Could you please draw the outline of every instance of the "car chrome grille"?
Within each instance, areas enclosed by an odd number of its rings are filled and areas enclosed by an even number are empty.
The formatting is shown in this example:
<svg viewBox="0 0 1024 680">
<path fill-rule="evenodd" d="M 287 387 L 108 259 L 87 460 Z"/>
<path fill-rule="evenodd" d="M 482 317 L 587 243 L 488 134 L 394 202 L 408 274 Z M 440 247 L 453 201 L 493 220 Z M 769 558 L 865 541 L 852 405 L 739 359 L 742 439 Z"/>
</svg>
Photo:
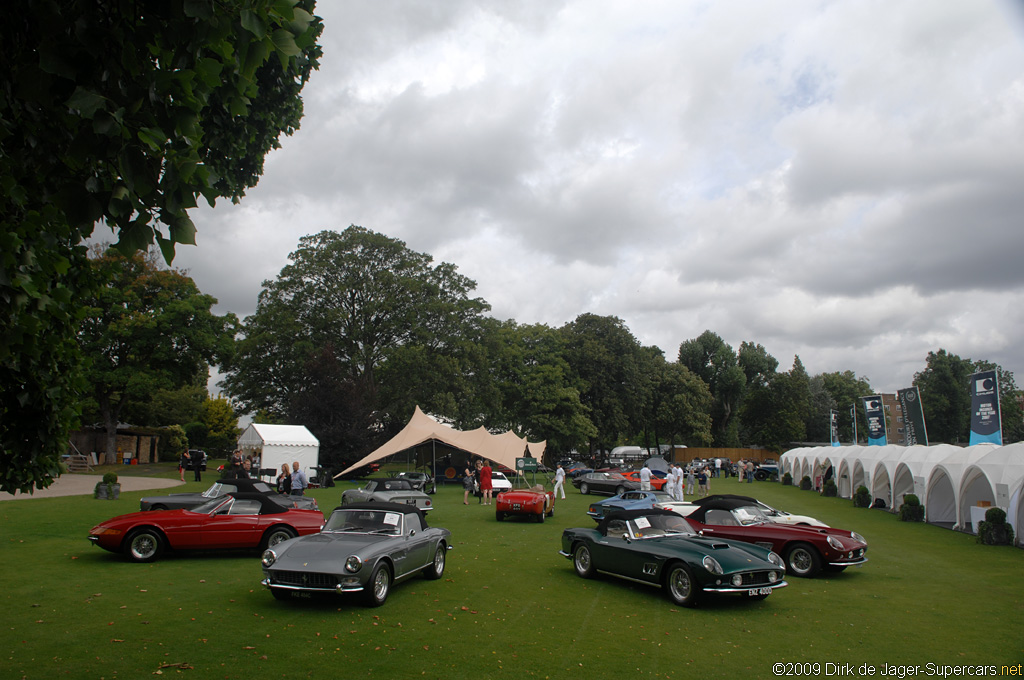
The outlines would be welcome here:
<svg viewBox="0 0 1024 680">
<path fill-rule="evenodd" d="M 771 584 L 770 583 L 767 571 L 759 571 L 755 572 L 747 572 L 742 574 L 742 587 L 751 587 Z"/>
<path fill-rule="evenodd" d="M 339 581 L 338 577 L 332 574 L 319 573 L 315 572 L 285 571 L 276 571 L 271 573 L 272 583 L 276 584 L 296 586 L 300 587 L 333 589 Z"/>
</svg>

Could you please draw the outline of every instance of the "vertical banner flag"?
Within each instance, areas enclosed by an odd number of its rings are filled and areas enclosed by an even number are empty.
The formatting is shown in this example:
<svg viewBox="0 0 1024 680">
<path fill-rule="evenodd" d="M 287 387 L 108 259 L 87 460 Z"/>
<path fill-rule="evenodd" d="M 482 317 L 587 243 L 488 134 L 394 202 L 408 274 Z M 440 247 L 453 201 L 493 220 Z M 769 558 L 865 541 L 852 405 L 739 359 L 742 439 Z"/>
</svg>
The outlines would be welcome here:
<svg viewBox="0 0 1024 680">
<path fill-rule="evenodd" d="M 904 421 L 906 445 L 910 446 L 919 444 L 927 446 L 928 440 L 918 387 L 914 387 L 898 390 L 897 395 L 900 403 Z"/>
<path fill-rule="evenodd" d="M 1000 408 L 997 376 L 995 371 L 986 371 L 970 375 L 970 391 L 972 399 L 970 426 L 970 445 L 982 443 L 991 443 L 1002 445 Z"/>
<path fill-rule="evenodd" d="M 867 437 L 869 446 L 883 446 L 887 445 L 885 415 L 881 395 L 862 397 L 868 429 Z"/>
<path fill-rule="evenodd" d="M 840 446 L 838 430 L 838 419 L 839 413 L 835 410 L 830 410 L 830 434 L 831 446 L 836 447 Z"/>
</svg>

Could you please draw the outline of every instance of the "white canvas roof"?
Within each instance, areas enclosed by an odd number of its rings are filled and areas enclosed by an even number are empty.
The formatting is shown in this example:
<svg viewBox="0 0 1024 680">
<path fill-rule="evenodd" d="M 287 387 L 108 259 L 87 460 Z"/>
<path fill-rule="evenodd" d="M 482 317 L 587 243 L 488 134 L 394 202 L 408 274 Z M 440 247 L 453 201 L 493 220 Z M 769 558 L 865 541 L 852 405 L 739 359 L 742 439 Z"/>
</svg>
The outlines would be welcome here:
<svg viewBox="0 0 1024 680">
<path fill-rule="evenodd" d="M 275 476 L 283 463 L 291 464 L 297 461 L 308 477 L 313 476 L 319 463 L 319 441 L 306 427 L 297 425 L 284 425 L 251 423 L 238 439 L 238 447 L 244 451 L 260 451 L 260 470 L 272 470 Z"/>
<path fill-rule="evenodd" d="M 528 449 L 533 458 L 540 460 L 546 446 L 545 442 L 530 443 L 510 431 L 497 435 L 492 434 L 482 427 L 469 431 L 461 431 L 441 423 L 427 415 L 417 406 L 407 425 L 389 441 L 335 476 L 339 477 L 356 468 L 430 441 L 435 440 L 508 467 L 515 470 L 516 458 L 524 457 Z"/>
</svg>

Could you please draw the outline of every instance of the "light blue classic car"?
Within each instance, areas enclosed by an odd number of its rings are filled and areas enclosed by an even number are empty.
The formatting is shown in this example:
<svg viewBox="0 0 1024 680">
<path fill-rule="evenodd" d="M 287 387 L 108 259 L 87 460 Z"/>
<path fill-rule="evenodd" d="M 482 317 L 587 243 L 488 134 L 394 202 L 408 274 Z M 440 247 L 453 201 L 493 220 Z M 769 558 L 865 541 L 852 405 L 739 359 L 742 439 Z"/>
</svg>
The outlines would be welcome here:
<svg viewBox="0 0 1024 680">
<path fill-rule="evenodd" d="M 597 521 L 601 521 L 607 513 L 613 510 L 624 510 L 647 509 L 654 507 L 655 503 L 670 502 L 674 500 L 668 493 L 657 491 L 626 491 L 618 495 L 590 504 L 587 514 Z"/>
</svg>

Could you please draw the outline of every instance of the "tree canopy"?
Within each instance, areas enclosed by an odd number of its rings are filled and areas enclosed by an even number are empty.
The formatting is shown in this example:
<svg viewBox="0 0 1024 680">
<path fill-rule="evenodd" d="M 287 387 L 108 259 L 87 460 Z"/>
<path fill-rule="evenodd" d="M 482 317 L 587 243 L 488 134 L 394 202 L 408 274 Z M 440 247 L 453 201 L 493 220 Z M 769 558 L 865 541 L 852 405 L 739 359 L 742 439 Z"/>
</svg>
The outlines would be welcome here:
<svg viewBox="0 0 1024 680">
<path fill-rule="evenodd" d="M 187 213 L 201 198 L 212 204 L 219 196 L 238 200 L 262 173 L 264 155 L 298 127 L 302 113 L 301 90 L 318 64 L 321 21 L 312 15 L 314 0 L 281 0 L 259 3 L 226 3 L 219 0 L 88 0 L 81 2 L 27 0 L 5 6 L 0 31 L 0 322 L 5 329 L 0 351 L 0 491 L 47 487 L 56 474 L 83 387 L 75 336 L 80 316 L 77 301 L 88 292 L 86 249 L 80 244 L 100 221 L 113 231 L 123 252 L 145 249 L 155 241 L 170 263 L 176 243 L 193 244 L 195 229 Z"/>
<path fill-rule="evenodd" d="M 90 389 L 107 432 L 106 451 L 108 462 L 115 462 L 116 428 L 125 407 L 131 401 L 145 401 L 156 391 L 182 388 L 207 375 L 209 364 L 229 357 L 233 350 L 235 319 L 233 313 L 221 318 L 210 311 L 216 299 L 200 292 L 191 278 L 175 270 L 161 268 L 153 254 L 124 256 L 111 248 L 90 260 L 95 278 L 94 295 L 84 299 L 84 319 L 78 333 L 82 354 L 88 358 L 86 374 Z"/>
</svg>

